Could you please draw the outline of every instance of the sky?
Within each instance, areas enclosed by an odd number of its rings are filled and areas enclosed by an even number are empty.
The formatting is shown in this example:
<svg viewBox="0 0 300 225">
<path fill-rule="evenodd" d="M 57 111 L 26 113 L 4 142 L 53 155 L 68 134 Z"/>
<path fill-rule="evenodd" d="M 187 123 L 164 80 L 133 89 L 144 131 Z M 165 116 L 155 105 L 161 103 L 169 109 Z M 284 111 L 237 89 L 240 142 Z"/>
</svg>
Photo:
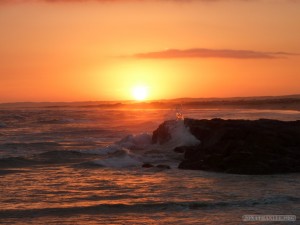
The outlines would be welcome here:
<svg viewBox="0 0 300 225">
<path fill-rule="evenodd" d="M 148 100 L 188 97 L 196 98 L 219 97 L 287 95 L 300 93 L 300 1 L 295 0 L 117 0 L 2 0 L 0 4 L 0 102 L 45 101 L 86 101 L 129 100 L 134 98 L 132 92 L 140 87 L 146 88 Z"/>
</svg>

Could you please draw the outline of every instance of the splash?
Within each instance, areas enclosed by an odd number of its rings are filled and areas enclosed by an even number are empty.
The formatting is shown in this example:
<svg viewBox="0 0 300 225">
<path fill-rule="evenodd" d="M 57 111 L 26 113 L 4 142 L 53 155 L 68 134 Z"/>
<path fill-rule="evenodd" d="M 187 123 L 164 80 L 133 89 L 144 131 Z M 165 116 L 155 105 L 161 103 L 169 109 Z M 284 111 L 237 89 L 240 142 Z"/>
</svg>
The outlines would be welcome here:
<svg viewBox="0 0 300 225">
<path fill-rule="evenodd" d="M 142 161 L 139 156 L 140 155 L 133 154 L 130 150 L 126 149 L 122 149 L 122 150 L 117 152 L 114 154 L 110 155 L 110 156 L 103 159 L 97 160 L 94 161 L 94 164 L 105 167 L 122 168 L 133 167 L 140 166 L 142 165 Z"/>
<path fill-rule="evenodd" d="M 170 135 L 170 139 L 163 144 L 156 144 L 152 143 L 152 135 L 147 133 L 143 133 L 136 135 L 131 134 L 114 143 L 115 144 L 103 148 L 85 151 L 85 153 L 90 153 L 100 155 L 101 158 L 93 161 L 94 164 L 101 166 L 119 168 L 140 166 L 146 163 L 154 164 L 155 165 L 161 164 L 176 165 L 173 167 L 177 167 L 179 158 L 184 157 L 173 151 L 175 147 L 199 145 L 200 141 L 196 137 L 192 135 L 188 127 L 184 123 L 184 118 L 181 104 L 175 108 L 176 121 L 175 119 L 164 122 L 162 126 L 165 126 L 166 132 Z"/>
<path fill-rule="evenodd" d="M 189 132 L 189 128 L 185 126 L 183 119 L 177 120 L 167 121 L 165 125 L 171 137 L 170 140 L 163 144 L 152 144 L 152 135 L 145 133 L 134 135 L 129 135 L 109 146 L 103 148 L 92 150 L 88 150 L 88 153 L 92 153 L 101 156 L 100 159 L 95 160 L 91 163 L 104 167 L 122 168 L 139 167 L 145 163 L 149 163 L 153 165 L 157 165 L 161 164 L 166 165 L 172 165 L 173 168 L 178 166 L 179 161 L 183 156 L 173 151 L 174 148 L 182 146 L 190 146 L 197 145 L 201 142 Z"/>
<path fill-rule="evenodd" d="M 178 106 L 176 108 L 176 119 L 177 121 L 184 120 L 184 117 L 182 111 L 182 105 Z"/>
<path fill-rule="evenodd" d="M 181 146 L 192 146 L 200 144 L 200 140 L 199 140 L 194 136 L 191 134 L 189 128 L 185 126 L 184 121 L 185 120 L 178 120 L 176 121 L 169 121 L 171 122 L 166 125 L 167 126 L 171 136 L 171 140 L 165 145 L 172 147 L 173 148 Z"/>
</svg>

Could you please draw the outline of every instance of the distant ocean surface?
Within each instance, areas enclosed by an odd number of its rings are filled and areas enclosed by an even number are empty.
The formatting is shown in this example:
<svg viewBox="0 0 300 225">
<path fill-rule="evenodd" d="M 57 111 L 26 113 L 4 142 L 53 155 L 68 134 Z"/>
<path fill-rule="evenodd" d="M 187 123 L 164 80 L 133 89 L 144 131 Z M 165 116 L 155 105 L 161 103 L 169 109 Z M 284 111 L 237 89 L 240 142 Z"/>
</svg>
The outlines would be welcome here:
<svg viewBox="0 0 300 225">
<path fill-rule="evenodd" d="M 234 175 L 200 171 L 180 170 L 176 168 L 183 156 L 173 151 L 174 147 L 186 144 L 192 144 L 198 141 L 189 132 L 180 120 L 175 131 L 177 138 L 162 146 L 150 144 L 152 132 L 165 120 L 175 119 L 175 109 L 118 109 L 88 108 L 72 106 L 68 107 L 30 107 L 0 108 L 0 224 L 204 224 L 296 224 L 300 218 L 300 174 L 266 175 L 262 176 Z M 221 118 L 228 119 L 256 119 L 263 118 L 283 120 L 300 120 L 300 112 L 288 110 L 194 109 L 183 109 L 184 117 L 199 119 Z M 297 215 L 297 222 L 242 222 L 243 215 Z M 171 169 L 155 167 L 149 168 L 142 168 L 143 163 L 150 163 L 154 165 L 169 165 Z"/>
</svg>

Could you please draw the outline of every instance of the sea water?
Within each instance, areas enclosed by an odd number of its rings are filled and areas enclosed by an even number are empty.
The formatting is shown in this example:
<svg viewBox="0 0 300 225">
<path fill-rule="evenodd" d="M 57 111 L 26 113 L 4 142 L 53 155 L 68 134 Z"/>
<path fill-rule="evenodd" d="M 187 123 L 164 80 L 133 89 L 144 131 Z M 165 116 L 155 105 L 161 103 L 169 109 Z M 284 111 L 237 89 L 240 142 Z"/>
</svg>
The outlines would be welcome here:
<svg viewBox="0 0 300 225">
<path fill-rule="evenodd" d="M 193 137 L 180 119 L 172 129 L 172 140 L 164 145 L 152 144 L 151 140 L 152 132 L 165 120 L 176 119 L 176 111 L 165 109 L 133 109 L 89 108 L 70 106 L 66 107 L 50 107 L 6 108 L 0 110 L 0 224 L 7 224 L 263 224 L 263 222 L 242 222 L 243 215 L 294 215 L 300 218 L 300 174 L 262 175 L 264 176 L 225 174 L 201 171 L 179 170 L 177 167 L 183 156 L 173 151 L 176 146 L 197 144 L 200 140 Z M 256 110 L 185 109 L 183 113 L 184 117 L 200 119 L 220 118 L 229 119 L 255 119 L 264 118 L 284 120 L 300 120 L 300 111 Z M 142 168 L 143 163 L 153 164 L 152 168 Z M 272 222 L 272 224 L 290 224 L 287 222 Z M 172 169 L 160 168 L 156 165 L 168 166 Z"/>
</svg>

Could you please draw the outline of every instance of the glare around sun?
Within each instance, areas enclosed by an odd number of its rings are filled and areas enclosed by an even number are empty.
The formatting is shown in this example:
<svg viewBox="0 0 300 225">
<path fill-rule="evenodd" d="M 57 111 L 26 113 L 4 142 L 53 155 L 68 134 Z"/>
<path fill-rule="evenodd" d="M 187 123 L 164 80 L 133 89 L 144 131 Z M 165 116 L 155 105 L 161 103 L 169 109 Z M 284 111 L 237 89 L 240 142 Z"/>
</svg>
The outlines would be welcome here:
<svg viewBox="0 0 300 225">
<path fill-rule="evenodd" d="M 148 88 L 144 86 L 137 86 L 133 88 L 132 93 L 133 96 L 135 100 L 140 101 L 145 100 L 147 98 L 148 94 Z"/>
</svg>

